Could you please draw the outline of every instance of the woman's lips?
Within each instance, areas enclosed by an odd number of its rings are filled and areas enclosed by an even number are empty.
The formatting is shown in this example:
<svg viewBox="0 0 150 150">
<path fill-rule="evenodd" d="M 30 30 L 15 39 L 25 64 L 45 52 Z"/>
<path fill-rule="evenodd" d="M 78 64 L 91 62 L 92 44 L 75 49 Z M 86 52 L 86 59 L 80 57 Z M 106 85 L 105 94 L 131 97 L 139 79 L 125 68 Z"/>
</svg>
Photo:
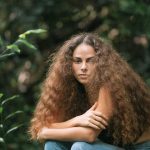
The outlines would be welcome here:
<svg viewBox="0 0 150 150">
<path fill-rule="evenodd" d="M 79 74 L 79 76 L 87 76 L 87 74 Z"/>
<path fill-rule="evenodd" d="M 79 77 L 83 78 L 87 78 L 88 77 L 87 74 L 79 74 Z"/>
</svg>

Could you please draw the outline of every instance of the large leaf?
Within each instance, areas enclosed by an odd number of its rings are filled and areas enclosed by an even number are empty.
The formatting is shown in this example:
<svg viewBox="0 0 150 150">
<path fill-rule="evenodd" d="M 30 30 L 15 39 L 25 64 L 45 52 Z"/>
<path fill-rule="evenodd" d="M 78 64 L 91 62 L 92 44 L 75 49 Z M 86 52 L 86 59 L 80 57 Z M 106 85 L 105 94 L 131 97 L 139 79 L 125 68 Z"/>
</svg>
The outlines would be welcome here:
<svg viewBox="0 0 150 150">
<path fill-rule="evenodd" d="M 4 43 L 0 35 L 0 47 L 2 47 Z"/>
<path fill-rule="evenodd" d="M 16 130 L 22 126 L 24 125 L 22 124 L 19 125 L 14 127 L 8 130 L 7 131 L 5 134 L 5 136 L 11 133 Z"/>
<path fill-rule="evenodd" d="M 3 96 L 3 93 L 0 93 L 0 100 Z"/>
<path fill-rule="evenodd" d="M 1 137 L 0 138 L 0 143 L 5 143 L 4 139 Z"/>
<path fill-rule="evenodd" d="M 19 35 L 20 38 L 25 39 L 26 37 L 26 35 L 33 34 L 40 34 L 48 32 L 47 31 L 43 29 L 36 29 L 34 30 L 29 30 L 24 33 Z"/>
<path fill-rule="evenodd" d="M 34 45 L 30 43 L 25 39 L 20 38 L 15 42 L 18 44 L 24 45 L 24 46 L 28 47 L 28 48 L 33 50 L 37 50 L 37 49 Z"/>
<path fill-rule="evenodd" d="M 1 106 L 0 109 L 0 115 L 3 111 L 3 108 Z"/>
<path fill-rule="evenodd" d="M 0 56 L 0 60 L 2 60 L 6 58 L 7 57 L 11 56 L 15 54 L 13 51 L 12 53 L 1 55 Z"/>
<path fill-rule="evenodd" d="M 2 100 L 4 101 L 0 104 L 3 105 L 13 100 L 14 100 L 14 99 L 19 97 L 19 95 L 15 95 L 11 97 L 4 100 Z"/>
<path fill-rule="evenodd" d="M 24 112 L 19 110 L 15 112 L 8 115 L 5 119 L 6 120 L 11 118 L 17 115 L 18 114 L 20 114 Z"/>
<path fill-rule="evenodd" d="M 20 52 L 20 50 L 18 46 L 14 44 L 10 44 L 12 45 L 8 45 L 7 48 L 8 49 L 9 49 L 13 52 L 21 53 Z"/>
<path fill-rule="evenodd" d="M 19 125 L 14 127 L 8 130 L 7 131 L 5 134 L 5 136 L 16 130 L 22 126 L 24 125 L 22 124 Z"/>
<path fill-rule="evenodd" d="M 3 129 L 3 124 L 0 124 L 0 129 Z"/>
</svg>

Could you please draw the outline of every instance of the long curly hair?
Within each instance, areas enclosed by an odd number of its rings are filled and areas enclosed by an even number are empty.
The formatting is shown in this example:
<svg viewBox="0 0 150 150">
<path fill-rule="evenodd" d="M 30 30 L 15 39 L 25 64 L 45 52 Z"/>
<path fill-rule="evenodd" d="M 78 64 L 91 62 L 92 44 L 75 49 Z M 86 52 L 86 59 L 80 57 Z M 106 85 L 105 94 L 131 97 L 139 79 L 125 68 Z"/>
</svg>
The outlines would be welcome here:
<svg viewBox="0 0 150 150">
<path fill-rule="evenodd" d="M 44 126 L 49 127 L 51 123 L 64 121 L 81 114 L 85 112 L 89 108 L 91 104 L 91 100 L 87 94 L 83 85 L 78 82 L 75 78 L 72 71 L 72 59 L 73 53 L 76 47 L 81 44 L 84 43 L 93 47 L 96 52 L 96 63 L 95 76 L 91 84 L 91 91 L 89 95 L 96 95 L 100 88 L 106 84 L 107 84 L 112 97 L 113 102 L 115 107 L 115 111 L 108 128 L 109 133 L 111 134 L 113 138 L 114 144 L 118 145 L 118 144 L 122 145 L 131 143 L 137 140 L 140 136 L 150 125 L 150 95 L 149 88 L 143 81 L 131 68 L 123 58 L 108 44 L 97 35 L 92 33 L 82 33 L 72 37 L 61 46 L 58 51 L 53 57 L 52 62 L 47 73 L 47 75 L 42 87 L 41 95 L 35 110 L 34 115 L 31 121 L 30 131 L 32 139 L 36 139 L 38 131 Z"/>
</svg>

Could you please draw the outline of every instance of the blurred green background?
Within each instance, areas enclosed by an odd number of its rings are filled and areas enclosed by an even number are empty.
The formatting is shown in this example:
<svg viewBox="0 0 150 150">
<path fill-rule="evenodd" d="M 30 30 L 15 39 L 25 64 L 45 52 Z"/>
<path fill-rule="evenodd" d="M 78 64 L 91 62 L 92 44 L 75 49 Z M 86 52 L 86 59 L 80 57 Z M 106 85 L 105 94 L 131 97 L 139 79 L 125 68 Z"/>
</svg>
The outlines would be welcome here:
<svg viewBox="0 0 150 150">
<path fill-rule="evenodd" d="M 120 54 L 124 57 L 137 73 L 139 73 L 145 82 L 150 86 L 150 47 L 149 43 L 150 39 L 150 0 L 87 0 L 83 1 L 79 0 L 0 0 L 0 79 L 0 115 L 1 119 L 0 126 L 0 149 L 19 150 L 43 150 L 43 145 L 35 141 L 31 141 L 27 131 L 32 114 L 39 97 L 40 90 L 40 86 L 45 77 L 46 72 L 49 64 L 48 56 L 52 53 L 66 40 L 72 35 L 82 32 L 97 32 L 102 37 L 107 39 Z M 31 32 L 35 29 L 44 29 L 42 30 L 38 30 Z M 1 57 L 5 54 L 9 55 L 6 57 Z M 10 52 L 12 55 L 9 56 Z"/>
</svg>

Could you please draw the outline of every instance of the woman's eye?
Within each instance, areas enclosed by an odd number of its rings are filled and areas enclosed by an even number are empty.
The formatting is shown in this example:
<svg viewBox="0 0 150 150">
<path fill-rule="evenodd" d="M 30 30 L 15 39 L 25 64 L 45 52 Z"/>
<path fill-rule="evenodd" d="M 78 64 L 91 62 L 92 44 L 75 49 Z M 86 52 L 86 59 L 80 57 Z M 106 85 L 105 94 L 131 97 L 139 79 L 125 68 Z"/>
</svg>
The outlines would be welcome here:
<svg viewBox="0 0 150 150">
<path fill-rule="evenodd" d="M 73 60 L 74 63 L 81 63 L 81 60 Z"/>
<path fill-rule="evenodd" d="M 89 59 L 88 62 L 93 63 L 96 61 L 93 59 Z"/>
</svg>

